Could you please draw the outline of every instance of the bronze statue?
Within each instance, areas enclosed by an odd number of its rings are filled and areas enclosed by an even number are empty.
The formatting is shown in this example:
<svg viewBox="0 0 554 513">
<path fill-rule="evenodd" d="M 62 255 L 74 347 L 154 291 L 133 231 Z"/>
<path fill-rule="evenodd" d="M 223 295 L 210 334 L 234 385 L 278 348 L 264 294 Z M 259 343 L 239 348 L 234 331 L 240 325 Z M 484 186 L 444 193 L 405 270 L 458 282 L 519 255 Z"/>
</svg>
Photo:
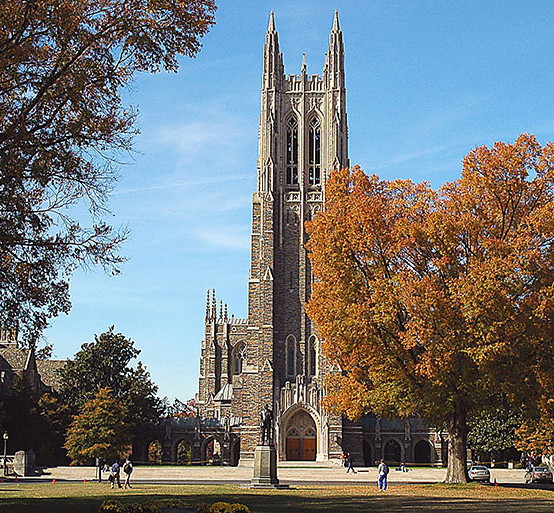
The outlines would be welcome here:
<svg viewBox="0 0 554 513">
<path fill-rule="evenodd" d="M 261 429 L 261 445 L 269 445 L 273 443 L 273 413 L 268 404 L 266 404 L 261 413 L 260 427 Z"/>
</svg>

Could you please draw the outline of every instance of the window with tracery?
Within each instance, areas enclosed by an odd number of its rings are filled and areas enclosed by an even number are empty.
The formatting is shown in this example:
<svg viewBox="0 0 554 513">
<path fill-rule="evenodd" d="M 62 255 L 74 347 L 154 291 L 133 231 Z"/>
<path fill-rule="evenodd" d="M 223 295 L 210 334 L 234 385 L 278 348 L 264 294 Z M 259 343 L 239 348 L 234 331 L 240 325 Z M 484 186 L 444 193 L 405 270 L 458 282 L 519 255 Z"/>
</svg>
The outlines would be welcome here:
<svg viewBox="0 0 554 513">
<path fill-rule="evenodd" d="M 308 370 L 310 376 L 315 376 L 317 373 L 317 357 L 316 338 L 312 335 L 309 340 L 308 355 Z"/>
<path fill-rule="evenodd" d="M 317 118 L 313 118 L 309 127 L 309 145 L 308 152 L 309 174 L 308 178 L 309 182 L 309 185 L 317 185 L 321 183 L 321 137 L 319 120 Z"/>
<path fill-rule="evenodd" d="M 296 373 L 296 340 L 291 334 L 286 341 L 286 362 L 287 376 L 290 378 L 295 377 Z"/>
<path fill-rule="evenodd" d="M 286 155 L 286 181 L 287 185 L 294 185 L 298 184 L 298 125 L 295 118 L 291 118 L 287 124 Z"/>
<path fill-rule="evenodd" d="M 246 359 L 246 344 L 243 342 L 239 342 L 233 350 L 232 367 L 232 375 L 238 375 L 242 373 L 244 363 Z"/>
</svg>

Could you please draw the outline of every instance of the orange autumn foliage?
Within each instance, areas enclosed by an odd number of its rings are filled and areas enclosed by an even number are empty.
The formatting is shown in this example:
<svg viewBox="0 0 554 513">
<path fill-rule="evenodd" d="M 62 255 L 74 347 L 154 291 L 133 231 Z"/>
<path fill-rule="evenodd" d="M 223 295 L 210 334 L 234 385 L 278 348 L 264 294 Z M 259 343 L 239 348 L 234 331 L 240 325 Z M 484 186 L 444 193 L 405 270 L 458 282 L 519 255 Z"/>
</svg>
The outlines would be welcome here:
<svg viewBox="0 0 554 513">
<path fill-rule="evenodd" d="M 434 425 L 446 426 L 450 436 L 448 481 L 465 481 L 467 415 L 496 400 L 499 393 L 505 394 L 515 406 L 524 403 L 529 411 L 536 407 L 529 400 L 554 394 L 554 384 L 545 382 L 544 375 L 554 375 L 554 314 L 552 298 L 554 291 L 554 144 L 542 147 L 532 135 L 521 135 L 514 144 L 496 143 L 492 148 L 478 147 L 464 159 L 462 177 L 434 191 L 427 183 L 417 184 L 408 180 L 382 181 L 375 175 L 369 177 L 358 167 L 335 172 L 326 187 L 326 210 L 309 225 L 311 259 L 315 281 L 307 311 L 318 327 L 327 359 L 340 365 L 343 372 L 331 377 L 326 407 L 354 418 L 369 410 L 386 417 L 417 414 Z"/>
</svg>

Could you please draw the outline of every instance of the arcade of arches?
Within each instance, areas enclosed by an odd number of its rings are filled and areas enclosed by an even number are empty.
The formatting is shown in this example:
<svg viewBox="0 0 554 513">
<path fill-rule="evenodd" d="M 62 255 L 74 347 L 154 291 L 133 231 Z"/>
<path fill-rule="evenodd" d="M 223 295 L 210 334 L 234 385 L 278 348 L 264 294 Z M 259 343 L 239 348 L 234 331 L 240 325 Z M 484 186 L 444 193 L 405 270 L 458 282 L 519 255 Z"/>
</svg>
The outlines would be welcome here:
<svg viewBox="0 0 554 513">
<path fill-rule="evenodd" d="M 304 410 L 299 410 L 289 419 L 286 429 L 286 461 L 315 461 L 316 457 L 317 438 L 316 437 L 316 425 L 311 415 Z"/>
</svg>

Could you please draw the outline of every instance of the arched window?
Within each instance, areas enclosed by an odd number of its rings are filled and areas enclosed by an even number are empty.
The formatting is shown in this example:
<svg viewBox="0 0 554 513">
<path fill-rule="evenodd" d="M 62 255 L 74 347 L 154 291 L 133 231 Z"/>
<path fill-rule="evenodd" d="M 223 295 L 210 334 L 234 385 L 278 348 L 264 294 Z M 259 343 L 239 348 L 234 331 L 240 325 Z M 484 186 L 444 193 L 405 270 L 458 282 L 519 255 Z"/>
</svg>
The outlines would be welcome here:
<svg viewBox="0 0 554 513">
<path fill-rule="evenodd" d="M 293 185 L 298 184 L 298 126 L 295 118 L 290 118 L 287 124 L 287 133 L 286 156 L 286 185 Z"/>
<path fill-rule="evenodd" d="M 296 341 L 293 335 L 289 335 L 286 340 L 286 369 L 287 377 L 294 378 L 296 374 Z"/>
<path fill-rule="evenodd" d="M 246 360 L 246 344 L 243 342 L 239 342 L 233 350 L 232 367 L 232 375 L 238 375 L 242 373 L 244 361 Z"/>
<path fill-rule="evenodd" d="M 316 337 L 312 335 L 309 339 L 308 348 L 308 372 L 310 376 L 315 376 L 317 373 L 317 342 Z"/>
<path fill-rule="evenodd" d="M 317 185 L 321 183 L 321 137 L 319 120 L 314 117 L 310 123 L 309 130 L 309 147 L 308 151 L 309 167 L 309 185 Z"/>
</svg>

